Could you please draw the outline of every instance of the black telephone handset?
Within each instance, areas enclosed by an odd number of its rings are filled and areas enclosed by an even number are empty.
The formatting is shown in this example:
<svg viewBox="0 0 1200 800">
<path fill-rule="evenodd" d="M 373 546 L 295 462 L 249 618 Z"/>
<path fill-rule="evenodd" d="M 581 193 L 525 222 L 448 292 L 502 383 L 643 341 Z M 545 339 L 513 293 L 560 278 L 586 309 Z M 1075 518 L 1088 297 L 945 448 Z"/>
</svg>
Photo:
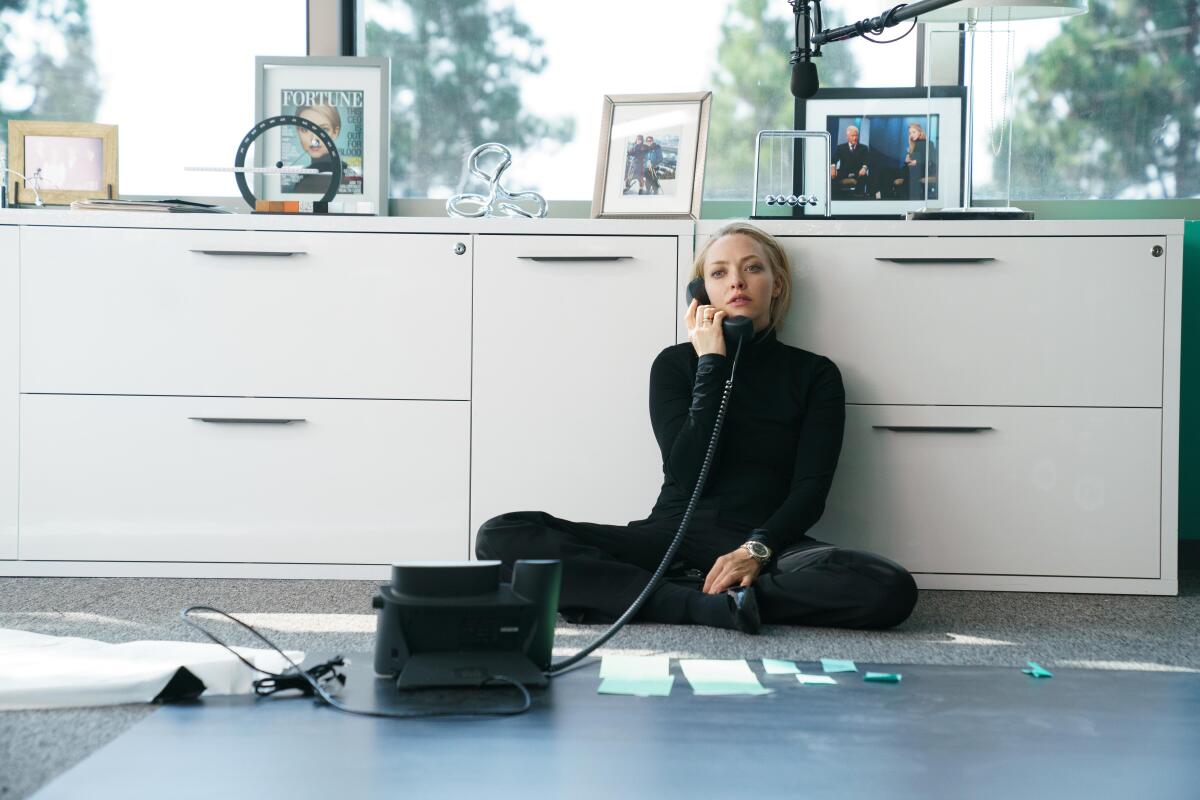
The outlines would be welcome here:
<svg viewBox="0 0 1200 800">
<path fill-rule="evenodd" d="M 749 340 L 753 335 L 753 321 L 747 316 L 727 316 L 724 320 L 722 325 L 727 347 L 735 352 L 739 343 L 743 340 Z M 702 305 L 711 305 L 704 284 L 704 277 L 693 279 L 687 286 L 687 301 L 689 305 L 694 298 Z"/>
</svg>

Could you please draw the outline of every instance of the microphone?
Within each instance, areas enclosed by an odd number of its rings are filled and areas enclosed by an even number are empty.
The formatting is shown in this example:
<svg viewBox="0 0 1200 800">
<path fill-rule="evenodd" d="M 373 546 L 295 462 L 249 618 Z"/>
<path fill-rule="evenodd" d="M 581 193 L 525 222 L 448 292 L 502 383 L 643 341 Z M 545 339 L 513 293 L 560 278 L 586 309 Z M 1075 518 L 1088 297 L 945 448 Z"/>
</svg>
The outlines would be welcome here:
<svg viewBox="0 0 1200 800">
<path fill-rule="evenodd" d="M 811 62 L 811 56 L 805 57 L 794 57 L 792 62 L 791 81 L 790 87 L 792 95 L 799 99 L 808 99 L 813 97 L 819 89 L 819 81 L 816 63 Z"/>
</svg>

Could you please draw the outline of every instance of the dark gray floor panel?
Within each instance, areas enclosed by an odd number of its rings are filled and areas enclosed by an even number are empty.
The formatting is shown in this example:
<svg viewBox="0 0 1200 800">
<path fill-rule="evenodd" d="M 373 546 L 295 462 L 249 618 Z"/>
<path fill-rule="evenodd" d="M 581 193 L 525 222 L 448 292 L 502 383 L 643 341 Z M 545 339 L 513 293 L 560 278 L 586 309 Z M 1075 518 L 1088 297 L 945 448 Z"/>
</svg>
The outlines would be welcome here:
<svg viewBox="0 0 1200 800">
<path fill-rule="evenodd" d="M 460 797 L 519 798 L 708 797 L 729 792 L 763 797 L 910 798 L 1196 798 L 1200 781 L 1200 678 L 1197 674 L 1059 669 L 1051 679 L 1033 679 L 1013 667 L 859 665 L 860 674 L 838 674 L 839 686 L 801 686 L 790 676 L 763 676 L 760 662 L 750 663 L 772 694 L 759 697 L 696 697 L 674 661 L 675 687 L 667 699 L 597 695 L 597 665 L 570 672 L 535 693 L 533 710 L 516 718 L 385 720 L 346 715 L 303 699 L 218 698 L 164 708 L 47 786 L 36 798 L 120 797 Z M 344 702 L 359 707 L 401 707 L 391 689 L 371 676 L 369 655 L 353 660 Z M 429 692 L 398 698 L 411 709 L 474 701 L 503 705 L 514 698 L 510 690 L 487 690 L 478 695 Z M 866 669 L 904 673 L 900 684 L 864 683 Z M 800 663 L 806 671 L 819 672 L 817 664 Z"/>
</svg>

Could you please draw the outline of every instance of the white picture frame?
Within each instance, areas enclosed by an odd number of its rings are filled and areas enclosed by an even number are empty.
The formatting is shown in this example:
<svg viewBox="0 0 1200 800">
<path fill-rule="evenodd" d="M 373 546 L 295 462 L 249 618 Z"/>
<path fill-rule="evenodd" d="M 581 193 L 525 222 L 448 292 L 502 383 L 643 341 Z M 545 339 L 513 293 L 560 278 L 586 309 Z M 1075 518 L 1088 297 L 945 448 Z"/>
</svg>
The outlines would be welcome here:
<svg viewBox="0 0 1200 800">
<path fill-rule="evenodd" d="M 965 91 L 962 87 L 823 89 L 804 103 L 803 126 L 805 130 L 826 131 L 831 135 L 831 162 L 838 164 L 839 145 L 848 145 L 847 130 L 851 124 L 859 129 L 859 142 L 870 149 L 872 164 L 865 179 L 852 186 L 839 185 L 843 175 L 833 178 L 831 212 L 834 217 L 903 217 L 906 212 L 922 209 L 954 208 L 963 206 L 964 175 Z M 928 159 L 920 176 L 906 168 L 907 131 L 913 122 L 920 124 L 931 143 L 925 150 L 937 154 Z M 831 165 L 819 163 L 822 155 L 814 148 L 805 155 L 804 174 L 823 183 Z"/>
<path fill-rule="evenodd" d="M 599 153 L 591 213 L 594 218 L 647 218 L 698 219 L 700 215 L 712 92 L 630 95 L 608 95 L 604 97 Z"/>
<path fill-rule="evenodd" d="M 371 57 L 287 57 L 260 56 L 256 58 L 255 109 L 256 122 L 272 116 L 294 115 L 305 109 L 317 109 L 313 117 L 335 140 L 343 166 L 343 180 L 334 201 L 351 213 L 387 214 L 390 167 L 390 59 Z M 319 166 L 325 150 L 313 136 L 311 150 L 306 149 L 297 128 L 286 126 L 266 131 L 256 143 L 255 166 Z M 269 174 L 256 176 L 256 195 L 259 199 L 313 201 L 321 200 L 328 186 L 327 177 Z M 359 207 L 360 201 L 369 201 L 373 209 L 365 211 Z"/>
</svg>

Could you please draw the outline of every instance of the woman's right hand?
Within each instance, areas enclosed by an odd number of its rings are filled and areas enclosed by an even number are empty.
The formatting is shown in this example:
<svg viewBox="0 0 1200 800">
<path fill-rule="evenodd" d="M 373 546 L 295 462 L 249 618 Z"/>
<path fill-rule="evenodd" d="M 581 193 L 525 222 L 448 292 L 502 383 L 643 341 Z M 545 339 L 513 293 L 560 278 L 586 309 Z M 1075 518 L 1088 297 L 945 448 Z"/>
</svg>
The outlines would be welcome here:
<svg viewBox="0 0 1200 800">
<path fill-rule="evenodd" d="M 700 305 L 698 300 L 693 299 L 685 315 L 688 336 L 698 356 L 709 354 L 727 355 L 722 323 L 727 313 L 710 305 Z"/>
</svg>

